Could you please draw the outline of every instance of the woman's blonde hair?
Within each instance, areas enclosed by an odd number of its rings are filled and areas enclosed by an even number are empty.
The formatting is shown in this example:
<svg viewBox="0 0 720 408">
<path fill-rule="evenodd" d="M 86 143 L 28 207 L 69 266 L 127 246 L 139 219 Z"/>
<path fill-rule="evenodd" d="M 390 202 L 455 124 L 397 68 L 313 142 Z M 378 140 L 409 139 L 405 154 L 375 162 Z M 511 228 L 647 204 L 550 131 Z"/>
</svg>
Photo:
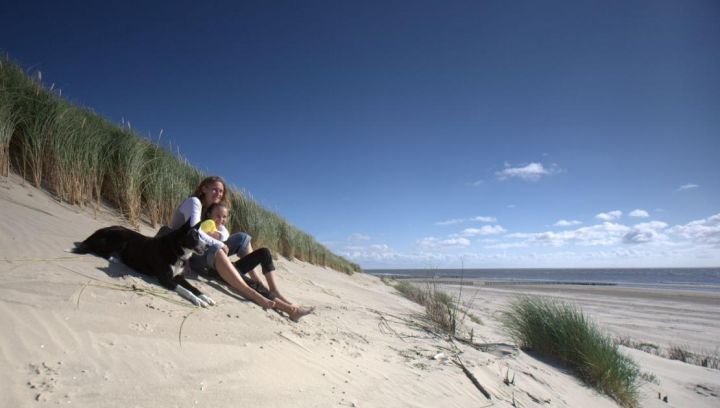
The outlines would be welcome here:
<svg viewBox="0 0 720 408">
<path fill-rule="evenodd" d="M 223 186 L 223 193 L 221 198 L 220 203 L 221 204 L 230 210 L 231 208 L 230 202 L 229 197 L 228 199 L 229 194 L 225 180 L 219 176 L 209 176 L 202 180 L 195 190 L 192 196 L 199 198 L 203 206 L 205 207 L 204 198 L 203 188 L 211 184 L 216 182 L 220 182 Z M 203 209 L 203 214 L 205 214 L 205 208 Z"/>
</svg>

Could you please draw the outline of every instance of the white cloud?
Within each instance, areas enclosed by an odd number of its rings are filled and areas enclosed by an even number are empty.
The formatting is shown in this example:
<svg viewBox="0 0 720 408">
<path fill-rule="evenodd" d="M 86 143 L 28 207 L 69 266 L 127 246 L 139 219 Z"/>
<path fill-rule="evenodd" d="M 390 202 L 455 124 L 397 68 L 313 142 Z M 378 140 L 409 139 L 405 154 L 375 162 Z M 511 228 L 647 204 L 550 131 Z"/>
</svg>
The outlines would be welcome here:
<svg viewBox="0 0 720 408">
<path fill-rule="evenodd" d="M 488 216 L 476 216 L 471 219 L 471 221 L 474 221 L 486 223 L 496 222 L 498 220 L 494 217 Z"/>
<path fill-rule="evenodd" d="M 528 246 L 528 244 L 524 242 L 515 242 L 513 243 L 502 243 L 490 245 L 487 245 L 483 248 L 488 249 L 496 249 L 503 250 L 517 248 L 523 248 Z"/>
<path fill-rule="evenodd" d="M 455 247 L 457 246 L 462 247 L 466 247 L 470 245 L 470 241 L 468 239 L 460 237 L 461 238 L 452 238 L 440 241 L 440 245 L 447 247 Z"/>
<path fill-rule="evenodd" d="M 452 225 L 461 223 L 465 221 L 465 219 L 450 219 L 444 221 L 436 222 L 435 225 L 443 226 L 448 225 Z"/>
<path fill-rule="evenodd" d="M 652 221 L 650 222 L 637 224 L 628 232 L 623 237 L 623 242 L 627 244 L 642 244 L 646 243 L 664 241 L 668 240 L 668 236 L 660 232 L 660 231 L 668 227 L 668 224 L 660 221 Z"/>
<path fill-rule="evenodd" d="M 704 219 L 692 221 L 684 225 L 678 225 L 673 227 L 668 230 L 670 233 L 677 234 L 683 237 L 690 239 L 695 242 L 701 244 L 707 244 L 715 246 L 720 246 L 720 213 L 714 215 Z"/>
<path fill-rule="evenodd" d="M 461 237 L 454 237 L 446 239 L 440 239 L 433 237 L 425 237 L 418 241 L 417 240 L 417 245 L 421 248 L 425 250 L 437 250 L 447 248 L 451 248 L 466 247 L 470 245 L 470 241 L 468 239 Z"/>
<path fill-rule="evenodd" d="M 445 220 L 445 221 L 436 222 L 435 225 L 442 226 L 459 224 L 467 221 L 471 221 L 488 223 L 497 221 L 495 217 L 485 216 L 476 216 L 469 219 L 461 218 Z"/>
<path fill-rule="evenodd" d="M 366 246 L 361 246 L 347 245 L 337 250 L 339 254 L 348 258 L 356 260 L 361 259 L 365 260 L 369 259 L 376 260 L 393 258 L 395 253 L 388 245 L 382 244 L 376 244 L 365 247 Z"/>
<path fill-rule="evenodd" d="M 651 222 L 642 223 L 634 225 L 633 228 L 640 229 L 645 229 L 660 230 L 664 229 L 668 227 L 668 224 L 664 222 L 660 221 L 649 221 Z"/>
<path fill-rule="evenodd" d="M 533 162 L 522 167 L 512 167 L 507 163 L 505 163 L 506 168 L 500 171 L 496 172 L 496 175 L 499 180 L 504 180 L 515 177 L 528 181 L 538 181 L 541 177 L 556 174 L 560 172 L 556 165 L 552 165 L 550 168 L 545 168 L 542 163 Z"/>
<path fill-rule="evenodd" d="M 692 189 L 699 188 L 699 185 L 694 184 L 690 183 L 688 183 L 681 186 L 677 189 L 676 188 L 676 192 Z"/>
<path fill-rule="evenodd" d="M 572 242 L 583 246 L 611 245 L 619 243 L 624 235 L 631 230 L 629 227 L 619 224 L 608 222 L 604 223 L 572 230 L 560 231 L 549 231 L 537 233 L 516 233 L 506 236 L 509 238 L 515 238 L 522 239 L 528 244 L 546 245 L 559 247 Z"/>
<path fill-rule="evenodd" d="M 612 221 L 622 217 L 622 211 L 616 210 L 605 213 L 600 213 L 596 215 L 596 219 L 597 218 L 604 221 Z"/>
<path fill-rule="evenodd" d="M 478 228 L 468 228 L 462 231 L 459 235 L 466 237 L 471 237 L 483 235 L 494 235 L 501 234 L 507 232 L 502 226 L 498 225 L 488 225 Z"/>
<path fill-rule="evenodd" d="M 354 233 L 347 237 L 347 241 L 351 242 L 366 241 L 370 240 L 369 236 L 358 233 Z"/>
<path fill-rule="evenodd" d="M 647 211 L 640 209 L 635 209 L 628 214 L 630 217 L 645 218 L 649 217 L 649 213 Z"/>
<path fill-rule="evenodd" d="M 385 244 L 372 244 L 363 241 L 353 242 L 348 241 L 331 243 L 336 253 L 360 264 L 365 268 L 384 268 L 393 267 L 416 268 L 424 266 L 457 268 L 463 263 L 467 267 L 578 267 L 703 266 L 717 265 L 720 260 L 720 212 L 711 216 L 671 227 L 663 221 L 648 221 L 629 226 L 608 222 L 569 230 L 480 236 L 475 238 L 454 234 L 443 238 L 427 237 L 417 241 L 413 249 L 398 251 Z M 467 233 L 478 234 L 481 229 L 467 229 Z"/>
<path fill-rule="evenodd" d="M 479 239 L 475 241 L 479 243 L 490 244 L 495 243 L 499 241 L 497 238 L 482 238 L 484 239 Z"/>
<path fill-rule="evenodd" d="M 578 225 L 582 224 L 582 222 L 577 220 L 567 220 L 561 219 L 554 224 L 554 226 L 561 227 L 566 227 Z"/>
<path fill-rule="evenodd" d="M 468 181 L 467 185 L 475 187 L 477 187 L 483 184 L 484 184 L 484 180 L 475 180 L 477 181 L 469 182 Z"/>
<path fill-rule="evenodd" d="M 656 231 L 652 230 L 632 230 L 623 236 L 623 243 L 634 244 L 648 243 L 656 240 L 659 235 Z"/>
</svg>

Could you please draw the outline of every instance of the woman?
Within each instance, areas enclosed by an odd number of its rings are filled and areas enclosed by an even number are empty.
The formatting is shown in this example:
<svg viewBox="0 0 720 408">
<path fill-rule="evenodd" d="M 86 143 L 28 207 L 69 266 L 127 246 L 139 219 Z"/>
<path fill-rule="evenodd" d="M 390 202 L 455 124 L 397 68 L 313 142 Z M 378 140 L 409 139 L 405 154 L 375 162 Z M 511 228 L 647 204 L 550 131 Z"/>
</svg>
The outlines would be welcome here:
<svg viewBox="0 0 720 408">
<path fill-rule="evenodd" d="M 209 244 L 205 255 L 191 257 L 190 265 L 197 272 L 210 277 L 218 276 L 244 297 L 265 308 L 277 309 L 286 313 L 294 322 L 312 312 L 314 308 L 299 307 L 292 304 L 278 292 L 274 273 L 275 269 L 270 251 L 264 247 L 254 252 L 250 243 L 251 237 L 243 232 L 231 235 L 226 242 L 218 241 L 200 230 L 201 238 Z M 183 201 L 174 214 L 170 227 L 175 230 L 189 220 L 191 225 L 197 225 L 202 219 L 203 209 L 215 203 L 221 203 L 229 208 L 229 203 L 225 194 L 226 188 L 224 180 L 216 175 L 203 180 L 192 195 Z M 269 288 L 263 285 L 255 269 L 257 265 L 261 266 Z M 234 254 L 242 258 L 233 265 L 228 257 Z M 243 275 L 249 272 L 251 279 Z"/>
</svg>

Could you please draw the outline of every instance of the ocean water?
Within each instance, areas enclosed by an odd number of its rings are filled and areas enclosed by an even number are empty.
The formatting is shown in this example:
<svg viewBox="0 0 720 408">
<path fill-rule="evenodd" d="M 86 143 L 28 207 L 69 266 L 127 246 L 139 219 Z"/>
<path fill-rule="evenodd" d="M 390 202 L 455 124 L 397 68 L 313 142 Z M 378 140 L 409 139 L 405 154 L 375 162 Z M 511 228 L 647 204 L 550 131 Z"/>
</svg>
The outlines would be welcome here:
<svg viewBox="0 0 720 408">
<path fill-rule="evenodd" d="M 678 290 L 692 290 L 720 292 L 720 268 L 610 268 L 608 269 L 453 269 L 378 269 L 365 270 L 366 273 L 381 276 L 389 276 L 399 278 L 422 278 L 455 279 L 462 277 L 467 280 L 477 280 L 506 283 L 510 282 L 546 284 L 559 283 L 567 283 L 609 285 L 628 287 L 641 287 Z"/>
</svg>

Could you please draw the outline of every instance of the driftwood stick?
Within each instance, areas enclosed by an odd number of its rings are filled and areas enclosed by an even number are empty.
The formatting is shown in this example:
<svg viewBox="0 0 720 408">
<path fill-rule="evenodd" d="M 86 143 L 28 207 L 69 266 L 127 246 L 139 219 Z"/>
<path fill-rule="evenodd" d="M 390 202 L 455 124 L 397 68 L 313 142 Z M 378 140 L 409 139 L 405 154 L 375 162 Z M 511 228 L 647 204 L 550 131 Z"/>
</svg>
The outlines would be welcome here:
<svg viewBox="0 0 720 408">
<path fill-rule="evenodd" d="M 90 283 L 90 281 L 88 281 L 88 282 L 84 284 L 79 293 L 77 298 L 76 309 L 79 309 L 80 305 L 80 299 L 85 289 Z"/>
<path fill-rule="evenodd" d="M 179 344 L 180 348 L 182 348 L 182 330 L 185 323 L 189 316 L 193 314 L 196 311 L 194 310 L 185 315 L 184 317 L 179 328 L 178 336 Z"/>
<path fill-rule="evenodd" d="M 467 368 L 462 361 L 458 355 L 456 355 L 456 359 L 455 364 L 462 368 L 462 369 L 465 374 L 471 381 L 480 392 L 488 399 L 492 399 L 490 393 L 482 386 L 474 375 Z"/>
</svg>

